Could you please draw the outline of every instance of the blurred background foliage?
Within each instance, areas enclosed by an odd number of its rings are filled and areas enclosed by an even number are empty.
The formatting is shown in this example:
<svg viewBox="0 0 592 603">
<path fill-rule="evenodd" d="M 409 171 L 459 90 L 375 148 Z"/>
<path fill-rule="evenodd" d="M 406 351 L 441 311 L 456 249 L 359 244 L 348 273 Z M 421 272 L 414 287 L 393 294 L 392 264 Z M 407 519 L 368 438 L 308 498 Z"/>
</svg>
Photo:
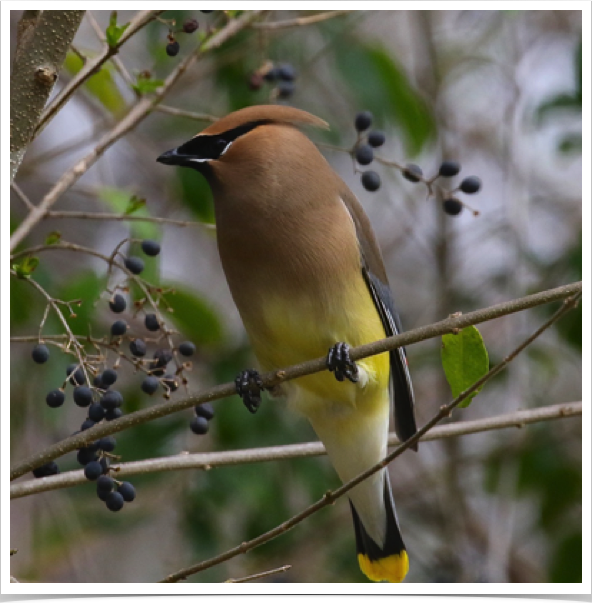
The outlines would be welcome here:
<svg viewBox="0 0 592 603">
<path fill-rule="evenodd" d="M 327 149 L 325 155 L 360 198 L 376 229 L 405 327 L 410 328 L 581 278 L 581 12 L 543 11 L 357 11 L 306 27 L 271 30 L 248 28 L 202 60 L 174 88 L 164 103 L 177 109 L 219 116 L 248 105 L 275 101 L 269 84 L 252 91 L 248 78 L 266 61 L 291 63 L 297 71 L 295 94 L 285 102 L 318 115 L 332 124 L 329 133 L 314 132 L 315 141 L 350 149 L 356 138 L 352 120 L 358 110 L 369 109 L 388 138 L 380 156 L 403 163 L 413 159 L 430 176 L 444 158 L 460 161 L 464 176 L 474 173 L 484 181 L 483 192 L 469 200 L 482 214 L 475 218 L 465 211 L 456 219 L 444 214 L 422 186 L 405 181 L 396 170 L 379 166 L 383 187 L 374 195 L 363 190 L 346 154 Z M 408 582 L 581 582 L 581 421 L 568 420 L 423 444 L 417 454 L 407 453 L 391 467 L 394 492 L 411 560 Z M 90 484 L 12 501 L 12 573 L 25 582 L 152 582 L 181 567 L 219 553 L 277 525 L 339 484 L 327 460 L 314 458 L 195 471 L 167 472 L 132 478 L 139 494 L 135 502 L 116 515 L 103 508 Z M 141 222 L 47 219 L 19 248 L 42 243 L 49 232 L 59 230 L 64 240 L 86 245 L 108 255 L 123 237 L 152 237 L 162 241 L 162 256 L 146 261 L 149 281 L 178 291 L 167 297 L 176 329 L 199 346 L 188 388 L 192 393 L 229 380 L 254 361 L 222 275 L 216 251 L 212 197 L 200 174 L 157 166 L 155 157 L 201 130 L 208 122 L 156 111 L 88 171 L 53 209 L 123 212 L 189 221 L 187 227 Z M 250 416 L 237 397 L 217 402 L 209 434 L 198 437 L 189 432 L 190 410 L 119 434 L 117 452 L 127 461 L 198 451 L 230 450 L 309 441 L 315 436 L 306 422 L 288 412 L 282 402 L 265 399 L 257 416 Z M 292 570 L 271 580 L 290 582 L 365 582 L 357 566 L 348 505 L 342 500 L 264 546 L 189 579 L 198 582 L 218 582 L 291 563 Z M 137 97 L 109 62 L 76 95 L 30 147 L 16 181 L 33 203 L 124 114 Z M 478 418 L 515 410 L 581 399 L 581 310 L 562 320 L 450 421 Z M 48 364 L 32 367 L 31 344 L 14 342 L 11 351 L 11 454 L 16 461 L 72 433 L 84 417 L 71 402 L 56 411 L 45 407 L 45 393 L 61 384 L 69 359 L 54 348 Z M 105 264 L 99 259 L 64 251 L 43 252 L 33 278 L 58 299 L 84 301 L 70 323 L 76 334 L 106 334 L 113 319 L 107 308 Z M 225 22 L 223 12 L 166 11 L 166 19 L 198 19 L 198 33 L 178 36 L 181 52 L 174 58 L 165 53 L 168 25 L 154 21 L 122 48 L 119 58 L 136 81 L 162 80 L 198 44 L 203 31 Z M 418 421 L 421 425 L 450 397 L 439 359 L 438 340 L 408 348 L 417 399 Z M 555 308 L 546 307 L 481 325 L 492 363 L 499 361 Z M 36 335 L 45 305 L 40 296 L 24 283 L 12 280 L 10 295 L 11 336 Z M 57 88 L 81 69 L 82 56 L 96 55 L 101 45 L 87 16 L 78 33 Z M 126 412 L 159 403 L 139 392 L 140 376 L 121 371 Z M 11 192 L 11 229 L 24 217 L 24 207 Z M 272 11 L 263 20 L 283 20 L 313 12 Z M 110 21 L 107 10 L 91 13 L 103 32 Z M 43 333 L 61 333 L 60 325 L 51 312 Z M 77 468 L 73 453 L 60 460 L 61 471 Z M 134 13 L 122 11 L 117 22 L 128 22 Z M 21 11 L 10 11 L 14 31 Z"/>
</svg>

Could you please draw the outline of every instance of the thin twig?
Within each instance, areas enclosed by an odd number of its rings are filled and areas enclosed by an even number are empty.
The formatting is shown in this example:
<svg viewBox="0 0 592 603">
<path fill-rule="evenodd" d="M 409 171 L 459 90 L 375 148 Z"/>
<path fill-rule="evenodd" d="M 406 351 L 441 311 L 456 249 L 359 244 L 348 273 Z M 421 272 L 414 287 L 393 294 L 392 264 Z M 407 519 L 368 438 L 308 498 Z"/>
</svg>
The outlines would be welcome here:
<svg viewBox="0 0 592 603">
<path fill-rule="evenodd" d="M 10 246 L 11 252 L 42 219 L 64 192 L 70 188 L 103 154 L 108 148 L 144 119 L 165 96 L 184 73 L 203 55 L 218 47 L 240 31 L 259 16 L 264 11 L 247 11 L 237 18 L 229 22 L 223 29 L 212 35 L 196 52 L 189 55 L 174 69 L 154 95 L 140 99 L 123 119 L 109 132 L 100 140 L 95 148 L 62 176 L 45 196 L 37 207 L 32 211 L 28 215 L 17 228 L 11 237 Z M 132 25 L 125 30 L 127 34 Z"/>
<path fill-rule="evenodd" d="M 217 467 L 321 456 L 327 454 L 322 442 L 307 442 L 299 444 L 229 451 L 190 454 L 182 453 L 172 456 L 118 464 L 118 476 L 127 476 L 166 471 L 189 470 L 208 470 Z M 436 427 L 421 438 L 421 442 L 431 441 L 508 428 L 520 428 L 529 424 L 579 416 L 582 414 L 582 402 L 574 402 L 523 410 L 477 420 L 459 422 Z M 41 479 L 36 479 L 10 484 L 10 499 L 19 498 L 42 492 L 89 483 L 82 470 L 76 470 Z M 389 447 L 401 444 L 396 435 L 391 433 L 388 440 Z"/>
<path fill-rule="evenodd" d="M 300 17 L 288 20 L 271 22 L 261 22 L 252 24 L 250 27 L 263 30 L 276 30 L 304 26 L 314 24 L 353 12 L 352 10 L 336 10 L 320 13 L 320 14 L 304 17 Z"/>
<path fill-rule="evenodd" d="M 219 117 L 207 114 L 188 111 L 180 109 L 166 105 L 159 105 L 155 107 L 155 111 L 162 112 L 170 115 L 182 117 L 198 121 L 204 121 L 213 122 L 217 121 Z"/>
<path fill-rule="evenodd" d="M 32 210 L 35 206 L 24 193 L 20 187 L 13 181 L 11 184 L 12 189 L 27 208 L 27 209 Z"/>
<path fill-rule="evenodd" d="M 462 315 L 456 315 L 433 324 L 415 329 L 371 343 L 352 348 L 349 353 L 352 360 L 357 360 L 442 335 L 472 325 L 562 299 L 581 292 L 582 286 L 581 281 L 554 289 L 528 296 Z M 134 412 L 104 424 L 98 424 L 85 431 L 58 442 L 16 464 L 11 470 L 11 481 L 41 465 L 78 448 L 85 446 L 101 437 L 119 432 L 133 426 L 175 413 L 193 406 L 236 394 L 235 383 L 226 383 L 180 400 L 171 401 Z M 326 370 L 326 358 L 319 358 L 283 369 L 261 374 L 263 387 L 272 387 L 284 381 Z"/>
<path fill-rule="evenodd" d="M 197 226 L 215 230 L 215 225 L 202 222 L 178 220 L 174 219 L 150 216 L 144 216 L 125 214 L 115 214 L 107 212 L 60 211 L 51 210 L 46 214 L 45 219 L 81 219 L 94 220 L 117 221 L 131 221 L 148 222 L 174 225 L 182 227 L 191 226 Z"/>
<path fill-rule="evenodd" d="M 580 299 L 582 293 L 578 293 L 564 301 L 560 309 L 530 336 L 526 339 L 501 362 L 451 402 L 443 407 L 421 428 L 411 437 L 401 444 L 381 461 L 333 491 L 329 491 L 318 501 L 293 517 L 265 533 L 253 539 L 210 559 L 196 564 L 169 575 L 159 582 L 168 583 L 177 582 L 195 574 L 255 548 L 288 531 L 308 517 L 327 505 L 332 504 L 339 498 L 366 479 L 381 470 L 406 450 L 419 442 L 420 438 L 433 428 L 439 422 L 450 415 L 452 411 L 462 402 L 467 399 L 493 377 L 499 373 L 521 352 L 539 336 L 564 315 L 576 306 Z"/>
<path fill-rule="evenodd" d="M 230 579 L 225 581 L 225 583 L 239 583 L 250 582 L 258 579 L 267 577 L 288 571 L 293 566 L 289 565 L 285 565 L 281 567 L 259 573 L 254 574 L 243 578 L 237 579 Z"/>
</svg>

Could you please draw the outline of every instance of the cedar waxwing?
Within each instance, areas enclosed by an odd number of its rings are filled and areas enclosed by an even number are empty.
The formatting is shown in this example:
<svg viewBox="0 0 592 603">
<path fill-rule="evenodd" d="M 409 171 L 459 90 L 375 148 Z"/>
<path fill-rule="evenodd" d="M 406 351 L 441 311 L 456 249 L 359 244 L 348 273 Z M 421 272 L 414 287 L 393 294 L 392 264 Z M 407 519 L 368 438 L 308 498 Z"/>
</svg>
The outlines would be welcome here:
<svg viewBox="0 0 592 603">
<path fill-rule="evenodd" d="M 287 397 L 288 405 L 307 417 L 322 442 L 341 480 L 345 483 L 386 456 L 391 395 L 394 399 L 395 430 L 402 441 L 416 433 L 413 393 L 403 348 L 353 362 L 349 357 L 349 347 L 371 342 L 401 331 L 379 247 L 367 217 L 357 199 L 308 138 L 295 126 L 308 124 L 326 129 L 326 122 L 304 111 L 284 106 L 252 106 L 223 117 L 184 144 L 159 156 L 158 162 L 194 168 L 206 177 L 214 196 L 217 241 L 222 264 L 234 300 L 262 369 L 268 372 L 327 354 L 328 370 L 282 383 L 270 393 Z M 408 570 L 408 558 L 400 532 L 386 468 L 349 491 L 360 568 L 373 581 L 402 582 Z M 252 413 L 259 404 L 260 376 L 252 369 L 237 376 L 237 390 Z"/>
</svg>

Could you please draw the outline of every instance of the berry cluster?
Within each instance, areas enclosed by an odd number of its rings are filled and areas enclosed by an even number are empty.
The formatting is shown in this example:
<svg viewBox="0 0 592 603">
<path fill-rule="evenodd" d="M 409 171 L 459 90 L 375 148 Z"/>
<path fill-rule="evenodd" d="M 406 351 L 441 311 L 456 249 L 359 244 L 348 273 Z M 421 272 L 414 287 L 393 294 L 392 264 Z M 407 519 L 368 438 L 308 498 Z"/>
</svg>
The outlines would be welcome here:
<svg viewBox="0 0 592 603">
<path fill-rule="evenodd" d="M 195 415 L 190 423 L 190 428 L 192 432 L 198 435 L 203 435 L 207 433 L 209 429 L 209 422 L 214 416 L 214 411 L 212 406 L 209 402 L 204 404 L 196 405 L 194 409 L 195 411 Z"/>
<path fill-rule="evenodd" d="M 370 131 L 364 134 L 371 126 L 373 121 L 373 115 L 368 110 L 356 114 L 354 124 L 359 136 L 351 153 L 358 165 L 363 166 L 369 165 L 374 159 L 374 149 L 383 145 L 385 141 L 385 133 L 378 131 Z M 411 163 L 401 166 L 394 162 L 381 160 L 384 164 L 399 168 L 404 178 L 413 183 L 422 182 L 428 187 L 429 194 L 433 194 L 432 186 L 439 177 L 450 178 L 456 176 L 461 170 L 460 164 L 453 161 L 446 161 L 442 162 L 436 175 L 431 178 L 426 179 L 420 166 Z M 459 191 L 466 194 L 476 194 L 481 188 L 481 180 L 475 176 L 470 176 L 463 179 L 458 187 L 451 191 L 442 191 L 443 200 L 442 205 L 444 211 L 448 214 L 454 216 L 460 214 L 464 207 L 468 208 L 475 215 L 479 214 L 454 195 Z M 378 190 L 381 184 L 380 176 L 373 170 L 363 171 L 361 177 L 361 182 L 365 189 L 371 192 Z"/>
<path fill-rule="evenodd" d="M 180 45 L 175 35 L 181 33 L 189 34 L 194 33 L 200 27 L 198 22 L 195 18 L 191 18 L 184 21 L 182 28 L 179 30 L 170 29 L 167 38 L 168 42 L 165 49 L 168 56 L 174 57 L 179 53 Z M 213 11 L 199 11 L 203 13 L 211 12 Z M 171 22 L 174 26 L 174 21 Z"/>
<path fill-rule="evenodd" d="M 276 65 L 269 61 L 260 68 L 251 74 L 249 81 L 249 86 L 251 90 L 259 90 L 265 82 L 274 85 L 272 94 L 279 99 L 288 99 L 293 95 L 295 88 L 296 70 L 290 63 L 284 63 Z"/>
<path fill-rule="evenodd" d="M 110 337 L 90 340 L 96 349 L 103 347 L 117 353 L 115 363 L 109 363 L 106 354 L 89 355 L 77 340 L 73 350 L 60 344 L 63 350 L 75 355 L 78 360 L 66 367 L 66 377 L 61 387 L 47 393 L 46 402 L 51 409 L 64 405 L 68 383 L 73 387 L 72 397 L 76 406 L 86 409 L 86 417 L 77 433 L 84 431 L 103 421 L 109 421 L 122 417 L 123 394 L 112 387 L 117 381 L 121 361 L 125 360 L 134 366 L 135 370 L 144 374 L 140 387 L 143 392 L 151 395 L 161 388 L 166 399 L 183 384 L 187 383 L 182 371 L 191 367 L 191 361 L 180 362 L 179 357 L 188 359 L 197 352 L 194 342 L 185 341 L 174 346 L 172 336 L 175 332 L 168 327 L 158 310 L 159 303 L 164 300 L 161 294 L 169 292 L 150 287 L 148 283 L 136 277 L 144 271 L 144 260 L 140 257 L 122 254 L 119 249 L 128 239 L 120 243 L 112 254 L 112 258 L 120 257 L 125 268 L 126 280 L 107 290 L 110 294 L 108 305 L 113 313 L 122 315 L 128 307 L 125 293 L 129 290 L 128 281 L 133 279 L 137 285 L 142 287 L 146 297 L 133 303 L 134 319 L 138 313 L 143 313 L 143 325 L 147 333 L 133 333 L 130 324 L 121 316 L 110 325 Z M 116 439 L 107 435 L 77 450 L 77 459 L 89 481 L 97 481 L 97 495 L 111 511 L 119 511 L 125 503 L 135 499 L 135 489 L 130 482 L 119 482 L 113 478 L 111 460 L 120 458 L 113 454 Z M 197 406 L 190 428 L 195 434 L 206 434 L 214 414 L 210 404 Z M 34 362 L 44 364 L 51 358 L 47 345 L 41 341 L 33 348 L 31 355 Z M 33 470 L 34 477 L 43 477 L 58 474 L 61 469 L 52 461 Z M 161 246 L 156 241 L 143 240 L 140 247 L 146 256 L 158 256 Z M 151 358 L 147 357 L 150 344 L 157 344 Z M 173 360 L 176 366 L 170 372 L 166 369 Z M 155 300 L 151 297 L 155 292 L 159 297 Z M 144 309 L 148 301 L 152 309 Z M 128 352 L 121 348 L 127 343 Z"/>
<path fill-rule="evenodd" d="M 385 136 L 383 132 L 379 131 L 371 131 L 364 135 L 362 134 L 371 127 L 373 120 L 373 115 L 368 111 L 363 111 L 356 115 L 354 124 L 358 135 L 358 139 L 354 147 L 353 153 L 356 161 L 359 165 L 364 166 L 369 165 L 374 159 L 374 149 L 383 145 L 385 141 Z M 361 182 L 364 188 L 371 192 L 377 191 L 381 187 L 381 182 L 379 174 L 372 170 L 362 171 Z"/>
</svg>

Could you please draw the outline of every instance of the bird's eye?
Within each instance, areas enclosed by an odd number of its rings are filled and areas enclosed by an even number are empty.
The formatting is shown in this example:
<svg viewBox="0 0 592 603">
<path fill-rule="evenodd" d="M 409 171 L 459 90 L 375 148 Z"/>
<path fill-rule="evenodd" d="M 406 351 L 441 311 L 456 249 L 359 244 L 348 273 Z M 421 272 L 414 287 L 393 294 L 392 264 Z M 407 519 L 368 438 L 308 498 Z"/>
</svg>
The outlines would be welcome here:
<svg viewBox="0 0 592 603">
<path fill-rule="evenodd" d="M 222 152 L 226 147 L 228 143 L 227 142 L 225 139 L 221 139 L 221 138 L 216 140 L 216 146 L 218 150 L 218 151 Z"/>
</svg>

